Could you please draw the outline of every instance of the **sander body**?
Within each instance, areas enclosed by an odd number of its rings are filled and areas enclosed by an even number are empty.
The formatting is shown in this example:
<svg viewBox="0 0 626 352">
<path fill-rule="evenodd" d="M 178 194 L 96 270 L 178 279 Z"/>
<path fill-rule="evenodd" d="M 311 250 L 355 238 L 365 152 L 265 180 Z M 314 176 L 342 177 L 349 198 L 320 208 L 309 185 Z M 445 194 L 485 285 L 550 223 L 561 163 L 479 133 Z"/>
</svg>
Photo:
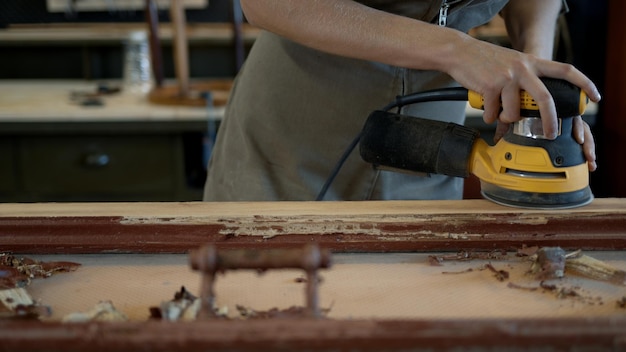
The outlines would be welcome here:
<svg viewBox="0 0 626 352">
<path fill-rule="evenodd" d="M 389 106 L 393 107 L 428 101 L 445 100 L 467 100 L 472 107 L 483 109 L 483 99 L 479 94 L 462 88 L 448 88 L 400 97 L 385 109 L 374 111 L 368 118 L 362 130 L 359 145 L 361 157 L 378 168 L 402 172 L 431 173 L 467 178 L 471 173 L 480 180 L 482 195 L 489 200 L 508 206 L 539 209 L 562 209 L 582 206 L 591 202 L 594 198 L 589 186 L 588 166 L 581 147 L 573 137 L 573 117 L 583 114 L 588 102 L 586 95 L 577 87 L 564 80 L 542 78 L 555 103 L 559 124 L 559 133 L 555 140 L 543 136 L 540 113 L 534 100 L 523 90 L 520 95 L 521 101 L 520 120 L 512 124 L 507 133 L 493 147 L 481 139 L 479 131 L 460 125 L 388 112 Z"/>
</svg>

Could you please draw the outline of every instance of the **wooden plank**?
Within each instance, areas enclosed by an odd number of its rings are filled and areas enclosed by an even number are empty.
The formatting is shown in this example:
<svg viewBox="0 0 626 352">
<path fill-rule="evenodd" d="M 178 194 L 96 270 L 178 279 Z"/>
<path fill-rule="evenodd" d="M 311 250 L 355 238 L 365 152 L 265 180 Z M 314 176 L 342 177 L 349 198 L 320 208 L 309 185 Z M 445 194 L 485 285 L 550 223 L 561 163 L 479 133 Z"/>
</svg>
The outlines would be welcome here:
<svg viewBox="0 0 626 352">
<path fill-rule="evenodd" d="M 444 201 L 335 202 L 183 203 L 112 203 L 0 204 L 0 240 L 5 250 L 24 253 L 100 253 L 123 252 L 150 253 L 182 253 L 206 243 L 214 243 L 219 247 L 242 248 L 294 247 L 313 242 L 337 252 L 381 252 L 483 250 L 520 248 L 524 246 L 560 246 L 567 249 L 616 250 L 626 249 L 626 199 L 598 199 L 586 207 L 564 211 L 529 210 L 504 207 L 482 200 Z"/>
<path fill-rule="evenodd" d="M 192 351 L 257 351 L 261 350 L 284 351 L 306 350 L 311 351 L 404 351 L 418 349 L 423 350 L 531 350 L 554 351 L 572 350 L 617 351 L 626 349 L 626 317 L 611 319 L 570 319 L 565 322 L 555 319 L 521 319 L 466 321 L 423 321 L 306 320 L 202 321 L 191 323 L 175 323 L 152 322 L 138 323 L 36 324 L 24 322 L 0 323 L 0 346 L 7 350 L 83 351 L 136 350 L 165 351 L 177 350 Z"/>
<path fill-rule="evenodd" d="M 574 218 L 578 214 L 598 213 L 626 215 L 626 199 L 616 198 L 595 199 L 588 206 L 564 210 L 542 210 L 524 209 L 502 206 L 486 200 L 476 200 L 448 201 L 444 200 L 426 201 L 369 201 L 349 202 L 335 201 L 313 202 L 186 202 L 164 202 L 92 203 L 0 203 L 0 218 L 9 216 L 20 217 L 40 216 L 45 217 L 68 216 L 122 216 L 147 218 L 180 217 L 195 218 L 229 216 L 238 216 L 245 217 L 261 215 L 291 216 L 312 215 L 335 217 L 350 215 L 420 215 L 443 214 L 516 214 L 520 216 L 531 214 L 549 214 L 567 216 Z"/>
<path fill-rule="evenodd" d="M 581 317 L 592 318 L 624 316 L 626 310 L 619 308 L 617 303 L 622 301 L 625 286 L 595 280 L 567 271 L 562 279 L 548 281 L 542 284 L 535 276 L 527 274 L 533 263 L 526 257 L 518 257 L 515 252 L 496 252 L 435 253 L 333 253 L 330 268 L 317 271 L 321 281 L 318 288 L 319 306 L 326 312 L 324 317 L 337 320 L 356 319 L 400 320 L 413 319 L 453 319 L 566 318 Z M 202 291 L 201 272 L 191 268 L 189 254 L 58 254 L 54 255 L 33 255 L 28 258 L 46 262 L 67 261 L 82 264 L 74 273 L 56 275 L 45 279 L 36 279 L 27 287 L 32 298 L 51 308 L 53 314 L 44 318 L 45 322 L 60 321 L 70 313 L 90 311 L 100 300 L 109 300 L 132 321 L 147 321 L 150 308 L 172 298 L 180 287 L 199 297 Z M 256 270 L 225 270 L 214 279 L 215 304 L 232 319 L 242 318 L 236 306 L 244 306 L 255 310 L 282 309 L 305 305 L 305 278 L 305 273 L 302 269 L 267 270 L 260 276 Z M 585 251 L 587 255 L 626 272 L 625 251 Z M 571 292 L 572 296 L 564 297 L 555 290 L 540 288 L 555 284 Z M 508 278 L 498 278 L 486 265 L 508 272 Z M 440 265 L 433 265 L 433 256 L 441 259 Z M 67 292 L 80 293 L 67 300 Z"/>
<path fill-rule="evenodd" d="M 314 241 L 339 251 L 406 251 L 472 248 L 494 249 L 525 244 L 552 244 L 599 249 L 625 249 L 626 201 L 619 199 L 598 199 L 587 207 L 565 211 L 523 210 L 503 207 L 481 200 L 447 201 L 218 203 L 92 203 L 0 204 L 0 241 L 3 249 L 26 253 L 55 253 L 148 252 L 183 251 L 204 242 L 213 241 L 222 246 L 239 247 L 293 246 Z M 325 351 L 346 350 L 359 351 L 427 349 L 445 350 L 466 349 L 566 350 L 574 348 L 588 350 L 621 350 L 626 348 L 626 318 L 618 314 L 605 317 L 470 319 L 287 319 L 248 321 L 204 321 L 168 323 L 153 321 L 142 322 L 65 324 L 56 322 L 0 321 L 0 350 L 90 351 L 119 350 L 241 350 L 305 350 Z"/>
<path fill-rule="evenodd" d="M 34 24 L 14 24 L 6 29 L 0 31 L 0 42 L 26 45 L 30 43 L 39 44 L 78 43 L 119 43 L 127 37 L 129 31 L 146 29 L 146 25 L 142 23 L 121 23 L 56 23 Z M 188 23 L 187 28 L 187 34 L 190 43 L 209 43 L 230 45 L 234 38 L 232 24 L 228 22 L 221 23 Z M 260 29 L 246 23 L 242 25 L 242 33 L 244 42 L 248 45 L 252 44 L 260 33 Z M 170 23 L 159 24 L 159 36 L 164 43 L 171 43 L 174 36 L 174 26 Z"/>
</svg>

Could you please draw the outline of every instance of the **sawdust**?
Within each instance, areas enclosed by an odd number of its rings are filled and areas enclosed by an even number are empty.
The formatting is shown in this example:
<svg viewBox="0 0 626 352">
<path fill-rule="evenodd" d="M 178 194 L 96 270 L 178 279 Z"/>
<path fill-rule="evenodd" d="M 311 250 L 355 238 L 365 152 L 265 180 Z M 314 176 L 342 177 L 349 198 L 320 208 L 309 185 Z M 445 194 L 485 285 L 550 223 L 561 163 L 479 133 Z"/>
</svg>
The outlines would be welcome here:
<svg viewBox="0 0 626 352">
<path fill-rule="evenodd" d="M 38 319 L 41 317 L 47 317 L 51 315 L 51 311 L 50 307 L 41 305 L 33 300 L 24 288 L 31 284 L 31 280 L 37 278 L 47 278 L 57 273 L 74 271 L 81 265 L 77 263 L 56 261 L 57 262 L 47 262 L 37 261 L 27 257 L 17 257 L 9 253 L 0 253 L 0 319 Z"/>
<path fill-rule="evenodd" d="M 175 293 L 174 298 L 170 301 L 162 302 L 159 307 L 150 307 L 150 319 L 156 320 L 179 321 L 191 321 L 199 318 L 201 309 L 200 305 L 201 299 L 188 292 L 183 285 L 179 291 Z M 268 310 L 258 310 L 238 304 L 234 306 L 240 315 L 232 318 L 228 316 L 228 307 L 213 307 L 213 314 L 210 318 L 231 320 L 236 319 L 271 319 L 294 318 L 305 318 L 310 317 L 309 312 L 306 307 L 298 306 L 292 306 L 284 309 L 276 308 L 272 308 Z M 323 318 L 330 312 L 330 308 L 319 310 Z"/>
<path fill-rule="evenodd" d="M 622 272 L 601 261 L 583 255 L 580 250 L 569 254 L 557 247 L 540 248 L 536 247 L 524 247 L 517 251 L 514 257 L 508 255 L 506 251 L 479 252 L 461 251 L 455 254 L 439 255 L 432 255 L 428 257 L 428 261 L 431 266 L 443 266 L 445 261 L 494 260 L 516 265 L 530 262 L 530 268 L 525 272 L 526 276 L 513 278 L 508 270 L 498 269 L 490 262 L 479 267 L 469 268 L 459 271 L 443 271 L 442 274 L 464 274 L 487 270 L 493 273 L 495 278 L 499 281 L 507 281 L 507 288 L 550 295 L 559 300 L 569 300 L 589 305 L 605 305 L 605 299 L 599 295 L 595 295 L 579 285 L 571 285 L 564 281 L 566 264 L 567 259 L 576 260 L 577 267 L 581 265 L 578 258 L 585 257 L 584 265 L 592 267 L 585 270 L 570 270 L 571 273 L 584 274 L 586 278 L 598 281 L 608 282 L 619 286 L 623 286 Z M 521 285 L 511 280 L 528 280 L 528 276 L 534 278 L 539 283 L 530 285 Z M 626 295 L 615 303 L 618 308 L 626 309 Z M 603 269 L 599 274 L 597 268 Z"/>
<path fill-rule="evenodd" d="M 57 261 L 53 262 L 47 262 L 37 261 L 27 257 L 17 257 L 9 253 L 0 253 L 0 289 L 7 289 L 19 287 L 24 287 L 28 285 L 33 278 L 46 278 L 51 276 L 56 273 L 65 272 L 70 272 L 75 270 L 81 265 L 78 263 Z"/>
</svg>

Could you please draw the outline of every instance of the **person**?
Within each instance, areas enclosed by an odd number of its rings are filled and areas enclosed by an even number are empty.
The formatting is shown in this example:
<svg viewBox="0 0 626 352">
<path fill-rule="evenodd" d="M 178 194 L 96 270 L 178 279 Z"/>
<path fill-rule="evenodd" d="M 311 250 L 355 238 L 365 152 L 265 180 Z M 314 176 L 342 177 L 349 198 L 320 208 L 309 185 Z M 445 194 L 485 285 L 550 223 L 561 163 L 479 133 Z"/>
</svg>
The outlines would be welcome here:
<svg viewBox="0 0 626 352">
<path fill-rule="evenodd" d="M 489 124 L 497 121 L 496 138 L 501 137 L 509 124 L 519 119 L 519 90 L 525 90 L 536 100 L 542 115 L 544 135 L 556 137 L 557 121 L 553 99 L 538 77 L 545 76 L 564 79 L 583 89 L 592 101 L 598 101 L 600 96 L 592 81 L 571 65 L 552 61 L 556 19 L 563 9 L 563 0 L 362 0 L 240 0 L 244 13 L 250 23 L 264 29 L 255 42 L 235 82 L 209 165 L 204 194 L 204 201 L 235 201 L 314 200 L 340 157 L 357 134 L 372 111 L 382 108 L 398 96 L 431 89 L 461 85 L 482 94 L 485 98 L 484 121 Z M 355 152 L 349 157 L 325 195 L 325 200 L 458 199 L 462 197 L 463 179 L 440 175 L 420 176 L 394 172 L 377 172 Z M 400 113 L 463 124 L 466 103 L 462 102 L 429 102 L 404 106 Z M 507 48 L 476 39 L 466 34 L 470 29 L 486 23 L 499 13 L 504 19 L 513 49 Z M 593 137 L 589 127 L 578 117 L 575 121 L 575 136 L 582 145 L 591 171 L 596 168 Z"/>
</svg>

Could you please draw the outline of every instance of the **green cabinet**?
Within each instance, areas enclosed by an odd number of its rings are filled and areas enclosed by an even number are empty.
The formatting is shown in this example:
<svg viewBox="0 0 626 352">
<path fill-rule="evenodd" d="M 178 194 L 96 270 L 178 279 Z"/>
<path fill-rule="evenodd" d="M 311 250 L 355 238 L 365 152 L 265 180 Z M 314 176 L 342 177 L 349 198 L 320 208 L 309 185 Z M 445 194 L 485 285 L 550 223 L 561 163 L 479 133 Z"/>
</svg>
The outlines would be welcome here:
<svg viewBox="0 0 626 352">
<path fill-rule="evenodd" d="M 202 152 L 203 123 L 194 124 L 188 123 L 181 127 L 174 124 L 145 122 L 132 124 L 98 123 L 59 124 L 47 127 L 43 124 L 8 124 L 4 124 L 3 131 L 11 130 L 11 135 L 0 135 L 0 202 L 92 201 L 186 201 L 201 200 L 204 171 Z"/>
</svg>

